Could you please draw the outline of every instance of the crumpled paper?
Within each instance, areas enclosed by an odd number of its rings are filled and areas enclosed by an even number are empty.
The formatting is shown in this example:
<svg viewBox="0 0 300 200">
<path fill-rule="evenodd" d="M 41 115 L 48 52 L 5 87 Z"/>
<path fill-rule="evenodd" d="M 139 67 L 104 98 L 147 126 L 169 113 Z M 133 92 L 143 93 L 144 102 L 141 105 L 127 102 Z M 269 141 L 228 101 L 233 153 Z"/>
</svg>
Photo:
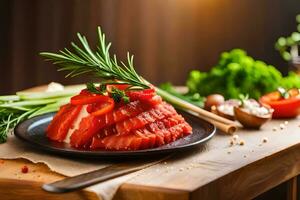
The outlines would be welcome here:
<svg viewBox="0 0 300 200">
<path fill-rule="evenodd" d="M 46 152 L 36 150 L 20 141 L 12 134 L 9 135 L 7 142 L 3 144 L 0 144 L 0 158 L 5 159 L 14 159 L 23 158 L 28 160 L 34 163 L 42 163 L 46 165 L 53 171 L 66 176 L 74 176 L 92 171 L 106 167 L 114 163 L 101 160 L 89 160 L 74 158 L 70 158 L 62 157 L 55 155 L 44 153 Z M 136 176 L 137 174 L 143 172 L 141 171 L 136 172 L 110 180 L 104 182 L 87 188 L 87 189 L 92 191 L 98 195 L 100 199 L 108 200 L 112 199 L 117 190 L 121 184 Z"/>
</svg>

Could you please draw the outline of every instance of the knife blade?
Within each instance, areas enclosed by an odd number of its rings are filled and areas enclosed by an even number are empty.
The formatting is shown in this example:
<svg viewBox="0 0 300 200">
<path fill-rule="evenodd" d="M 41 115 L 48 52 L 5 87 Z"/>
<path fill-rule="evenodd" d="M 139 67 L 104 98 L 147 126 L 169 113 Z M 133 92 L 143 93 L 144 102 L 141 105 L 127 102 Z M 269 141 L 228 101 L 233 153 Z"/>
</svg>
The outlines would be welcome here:
<svg viewBox="0 0 300 200">
<path fill-rule="evenodd" d="M 43 185 L 42 188 L 46 191 L 53 193 L 63 193 L 70 192 L 88 187 L 89 186 L 109 180 L 115 178 L 131 173 L 141 170 L 156 164 L 168 158 L 169 156 L 165 157 L 165 158 L 157 160 L 148 160 L 144 161 L 140 160 L 131 162 L 115 164 L 111 165 L 110 166 L 93 171 L 75 176 L 66 178 L 55 182 Z"/>
</svg>

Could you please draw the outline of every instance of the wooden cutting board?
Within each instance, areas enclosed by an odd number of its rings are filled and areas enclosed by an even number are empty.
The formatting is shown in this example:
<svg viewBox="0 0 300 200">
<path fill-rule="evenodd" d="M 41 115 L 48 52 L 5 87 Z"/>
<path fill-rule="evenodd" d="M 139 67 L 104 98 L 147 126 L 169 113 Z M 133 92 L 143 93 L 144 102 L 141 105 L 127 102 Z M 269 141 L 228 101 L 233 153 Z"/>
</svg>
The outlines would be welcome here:
<svg viewBox="0 0 300 200">
<path fill-rule="evenodd" d="M 145 170 L 145 172 L 135 178 L 123 184 L 118 191 L 114 199 L 176 199 L 235 199 L 250 199 L 288 180 L 292 180 L 289 194 L 290 199 L 296 199 L 295 177 L 300 173 L 300 119 L 289 120 L 288 124 L 282 131 L 279 127 L 285 120 L 273 120 L 264 126 L 260 131 L 255 131 L 239 130 L 237 133 L 239 136 L 238 144 L 243 139 L 244 145 L 237 144 L 233 146 L 230 145 L 231 137 L 226 135 L 218 134 L 205 146 L 194 151 L 176 155 L 173 159 Z M 98 199 L 95 194 L 85 190 L 66 194 L 50 194 L 41 190 L 40 185 L 45 182 L 51 182 L 63 178 L 63 176 L 50 171 L 47 166 L 40 164 L 33 164 L 28 161 L 19 159 L 17 160 L 2 160 L 0 166 L 0 193 L 1 199 L 17 199 L 28 200 L 45 198 L 46 199 Z M 27 165 L 29 169 L 29 173 L 25 174 L 21 173 L 21 167 Z M 273 131 L 273 127 L 277 127 L 277 131 Z M 262 141 L 267 138 L 267 142 Z"/>
</svg>

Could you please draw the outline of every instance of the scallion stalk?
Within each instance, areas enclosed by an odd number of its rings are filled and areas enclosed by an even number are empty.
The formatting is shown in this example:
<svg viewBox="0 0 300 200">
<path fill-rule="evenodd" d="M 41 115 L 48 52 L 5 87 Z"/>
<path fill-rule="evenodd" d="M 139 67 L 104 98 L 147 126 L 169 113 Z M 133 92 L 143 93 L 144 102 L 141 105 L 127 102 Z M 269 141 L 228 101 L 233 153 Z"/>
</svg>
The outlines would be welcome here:
<svg viewBox="0 0 300 200">
<path fill-rule="evenodd" d="M 58 110 L 61 106 L 68 103 L 71 97 L 78 93 L 85 86 L 81 85 L 75 87 L 71 87 L 63 91 L 51 92 L 19 92 L 15 95 L 10 95 L 0 96 L 0 143 L 6 142 L 7 138 L 7 133 L 17 125 L 18 123 L 30 118 L 47 113 L 54 112 Z"/>
</svg>

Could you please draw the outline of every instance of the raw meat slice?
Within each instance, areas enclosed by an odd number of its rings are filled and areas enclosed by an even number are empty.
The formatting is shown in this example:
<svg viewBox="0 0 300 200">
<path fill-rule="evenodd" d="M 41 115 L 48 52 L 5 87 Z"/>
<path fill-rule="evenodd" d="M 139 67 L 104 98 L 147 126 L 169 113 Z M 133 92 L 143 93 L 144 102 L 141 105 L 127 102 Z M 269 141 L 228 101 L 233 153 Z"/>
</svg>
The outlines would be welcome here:
<svg viewBox="0 0 300 200">
<path fill-rule="evenodd" d="M 111 125 L 124 120 L 135 116 L 154 106 L 150 105 L 152 106 L 142 103 L 144 102 L 138 101 L 133 101 L 105 115 L 99 119 L 102 122 L 103 126 L 103 127 Z M 158 100 L 157 104 L 161 103 Z"/>
<path fill-rule="evenodd" d="M 71 146 L 76 147 L 81 147 L 87 144 L 90 139 L 99 132 L 100 128 L 99 121 L 96 116 L 90 115 L 82 119 L 79 125 L 79 128 L 74 131 L 70 138 L 70 142 Z"/>
<path fill-rule="evenodd" d="M 51 122 L 47 128 L 47 137 L 51 139 L 52 140 L 62 142 L 65 138 L 74 120 L 75 120 L 79 113 L 82 107 L 83 106 L 74 106 L 70 104 L 69 104 L 62 106 L 57 114 L 56 114 Z"/>
<path fill-rule="evenodd" d="M 92 142 L 90 148 L 93 149 L 121 150 L 134 150 L 151 148 L 163 145 L 174 141 L 182 137 L 191 133 L 191 127 L 184 120 L 182 116 L 178 115 L 173 116 L 168 118 L 161 121 L 157 121 L 149 124 L 145 127 L 140 129 L 135 130 L 129 134 L 115 134 L 107 136 L 103 138 L 99 137 L 93 137 Z"/>
<path fill-rule="evenodd" d="M 70 142 L 71 146 L 77 147 L 81 147 L 87 143 L 95 135 L 102 129 L 111 125 L 119 121 L 126 119 L 130 117 L 133 117 L 144 111 L 144 110 L 150 106 L 146 105 L 138 101 L 136 101 L 125 105 L 105 115 L 100 117 L 96 117 L 88 116 L 88 119 L 83 118 L 82 121 L 85 121 L 82 123 L 80 123 L 79 128 L 74 131 L 70 138 Z"/>
<path fill-rule="evenodd" d="M 92 143 L 90 147 L 92 149 L 105 148 L 103 149 L 110 150 L 139 150 L 142 144 L 142 137 L 135 135 L 112 135 L 101 139 L 95 137 L 92 139 Z"/>
<path fill-rule="evenodd" d="M 120 122 L 115 124 L 116 129 L 119 134 L 127 134 L 134 130 L 144 127 L 146 125 L 156 121 L 176 114 L 176 110 L 172 108 L 170 108 L 169 104 L 163 103 L 162 103 L 152 108 L 144 112 L 143 112 L 136 116 Z"/>
</svg>

